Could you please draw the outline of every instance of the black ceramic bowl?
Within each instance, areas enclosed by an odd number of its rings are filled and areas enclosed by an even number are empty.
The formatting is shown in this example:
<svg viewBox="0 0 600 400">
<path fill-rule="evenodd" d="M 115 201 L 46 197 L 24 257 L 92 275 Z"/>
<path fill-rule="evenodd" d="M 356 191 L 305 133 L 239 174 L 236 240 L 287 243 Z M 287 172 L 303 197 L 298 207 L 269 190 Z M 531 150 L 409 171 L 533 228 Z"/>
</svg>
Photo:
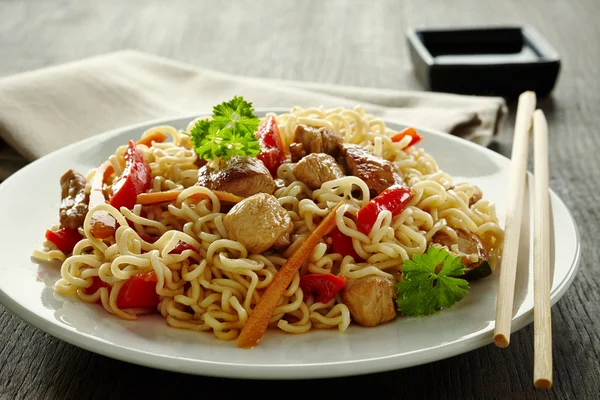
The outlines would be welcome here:
<svg viewBox="0 0 600 400">
<path fill-rule="evenodd" d="M 535 91 L 537 96 L 541 97 L 551 92 L 555 85 L 560 69 L 560 59 L 558 54 L 542 35 L 530 27 L 486 27 L 465 29 L 411 29 L 406 33 L 411 56 L 417 77 L 429 90 L 441 92 L 480 95 L 493 95 L 512 98 L 527 90 Z"/>
</svg>

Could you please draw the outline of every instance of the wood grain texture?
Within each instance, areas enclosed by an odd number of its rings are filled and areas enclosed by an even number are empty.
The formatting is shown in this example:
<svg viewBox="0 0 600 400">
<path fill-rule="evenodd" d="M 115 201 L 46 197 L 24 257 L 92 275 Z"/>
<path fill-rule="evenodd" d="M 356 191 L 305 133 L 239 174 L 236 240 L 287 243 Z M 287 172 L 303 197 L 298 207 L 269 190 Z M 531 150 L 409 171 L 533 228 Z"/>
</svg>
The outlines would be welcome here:
<svg viewBox="0 0 600 400">
<path fill-rule="evenodd" d="M 534 169 L 534 309 L 534 387 L 549 388 L 552 384 L 552 344 L 551 321 L 551 285 L 550 236 L 551 232 L 550 217 L 549 171 L 548 162 L 548 129 L 545 117 L 541 110 L 536 110 L 533 115 Z"/>
<path fill-rule="evenodd" d="M 502 350 L 492 345 L 442 361 L 403 370 L 343 379 L 315 380 L 301 383 L 244 381 L 200 377 L 154 370 L 110 359 L 71 346 L 31 327 L 0 305 L 0 399 L 168 398 L 188 388 L 203 396 L 214 392 L 229 397 L 254 393 L 271 397 L 284 396 L 299 387 L 312 397 L 367 395 L 371 398 L 392 399 L 432 398 L 449 399 L 600 399 L 600 255 L 596 243 L 600 234 L 600 209 L 596 204 L 600 185 L 600 163 L 596 155 L 600 146 L 598 105 L 600 101 L 600 25 L 598 0 L 556 1 L 470 0 L 306 1 L 164 1 L 0 0 L 0 76 L 16 73 L 120 49 L 131 48 L 234 74 L 399 89 L 421 89 L 412 72 L 404 34 L 406 28 L 422 26 L 467 26 L 481 24 L 528 24 L 539 30 L 556 47 L 563 60 L 560 78 L 552 97 L 537 100 L 550 125 L 550 185 L 573 212 L 582 238 L 581 269 L 573 285 L 552 310 L 554 365 L 554 387 L 549 391 L 533 390 L 533 331 L 531 325 L 511 336 L 511 347 Z M 490 147 L 509 157 L 512 141 L 509 128 Z M 514 119 L 507 122 L 507 128 L 514 126 Z"/>
<path fill-rule="evenodd" d="M 504 348 L 509 345 L 512 325 L 513 306 L 520 234 L 522 217 L 524 193 L 525 192 L 530 139 L 530 131 L 532 124 L 532 116 L 536 106 L 536 94 L 531 91 L 526 91 L 519 96 L 516 114 L 516 121 L 513 133 L 513 147 L 511 153 L 511 164 L 509 182 L 506 194 L 508 202 L 504 224 L 504 240 L 501 257 L 500 271 L 498 281 L 499 286 L 496 303 L 496 311 L 494 337 L 494 343 L 499 347 Z"/>
</svg>

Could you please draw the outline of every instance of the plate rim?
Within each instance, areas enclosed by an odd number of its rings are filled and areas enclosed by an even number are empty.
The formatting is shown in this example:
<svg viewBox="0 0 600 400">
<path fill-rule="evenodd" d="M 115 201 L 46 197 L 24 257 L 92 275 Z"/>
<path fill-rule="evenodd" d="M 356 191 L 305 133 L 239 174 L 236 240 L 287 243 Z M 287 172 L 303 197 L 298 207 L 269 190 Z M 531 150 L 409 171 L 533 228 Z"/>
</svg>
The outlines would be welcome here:
<svg viewBox="0 0 600 400">
<path fill-rule="evenodd" d="M 151 354 L 97 338 L 91 335 L 69 329 L 57 323 L 50 322 L 22 305 L 8 295 L 0 287 L 0 302 L 9 310 L 28 323 L 54 337 L 82 349 L 114 359 L 138 365 L 169 371 L 201 376 L 237 379 L 272 380 L 292 380 L 323 379 L 339 377 L 347 377 L 407 368 L 442 360 L 466 353 L 489 344 L 493 343 L 493 335 L 484 338 L 485 333 L 455 342 L 450 348 L 445 348 L 441 355 L 431 351 L 419 357 L 417 362 L 400 363 L 396 361 L 407 356 L 395 354 L 367 359 L 324 363 L 282 364 L 268 364 L 264 365 L 216 362 L 207 360 L 187 359 L 185 363 L 177 363 L 178 358 L 158 354 Z M 109 138 L 128 132 L 151 126 L 172 123 L 177 120 L 192 120 L 200 116 L 210 115 L 210 111 L 198 113 L 169 116 L 140 122 L 102 132 L 60 148 L 33 161 L 10 176 L 0 184 L 0 195 L 10 183 L 30 168 L 59 152 L 66 152 L 84 143 L 95 141 L 102 137 Z M 572 284 L 579 270 L 581 258 L 581 238 L 577 223 L 571 211 L 560 197 L 550 188 L 551 201 L 563 207 L 575 231 L 575 255 L 567 276 L 551 293 L 551 306 L 561 299 Z M 462 138 L 437 130 L 409 124 L 417 129 L 471 147 L 503 162 L 510 162 L 509 158 L 490 149 Z M 533 308 L 512 319 L 511 334 L 533 322 Z M 273 108 L 255 108 L 256 114 L 277 113 L 288 113 L 290 108 Z M 410 126 L 408 124 L 379 116 L 387 124 Z M 441 345 L 408 353 L 413 356 L 425 351 L 445 346 Z M 323 368 L 332 367 L 328 373 L 323 374 Z M 528 178 L 532 180 L 533 174 L 528 171 Z M 310 371 L 318 365 L 318 370 Z"/>
</svg>

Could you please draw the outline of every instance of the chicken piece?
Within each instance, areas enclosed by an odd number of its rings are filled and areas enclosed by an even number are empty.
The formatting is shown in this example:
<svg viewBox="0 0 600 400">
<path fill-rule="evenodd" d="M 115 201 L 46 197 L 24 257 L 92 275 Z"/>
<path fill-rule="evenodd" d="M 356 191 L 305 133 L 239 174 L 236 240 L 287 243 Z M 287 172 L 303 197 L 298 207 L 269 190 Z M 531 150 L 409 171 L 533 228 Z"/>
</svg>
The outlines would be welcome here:
<svg viewBox="0 0 600 400">
<path fill-rule="evenodd" d="M 404 183 L 397 168 L 390 162 L 374 155 L 362 146 L 354 144 L 344 144 L 343 139 L 324 127 L 319 128 L 300 124 L 294 133 L 294 145 L 290 145 L 290 151 L 292 155 L 292 160 L 299 160 L 307 154 L 316 153 L 324 153 L 333 156 L 345 169 L 347 174 L 356 176 L 365 181 L 371 190 L 371 197 L 376 196 L 391 185 Z"/>
<path fill-rule="evenodd" d="M 61 191 L 61 203 L 59 211 L 60 221 L 61 228 L 77 229 L 82 226 L 86 215 L 88 211 L 89 195 L 86 191 L 86 187 L 87 181 L 85 177 L 76 171 L 69 169 L 66 173 L 62 175 L 60 179 Z"/>
<path fill-rule="evenodd" d="M 323 153 L 328 154 L 334 157 L 338 155 L 340 146 L 343 142 L 343 139 L 329 129 L 322 127 L 316 127 L 300 124 L 297 127 L 294 133 L 293 141 L 302 145 L 299 151 L 297 149 L 291 150 L 293 155 L 295 151 L 298 155 L 304 154 L 304 155 L 312 153 Z"/>
<path fill-rule="evenodd" d="M 368 275 L 357 279 L 348 279 L 345 284 L 341 292 L 341 296 L 345 305 L 349 308 L 353 320 L 362 326 L 371 327 L 379 325 L 394 319 L 396 315 L 396 309 L 394 301 L 395 291 L 393 280 L 387 278 L 375 275 Z"/>
<path fill-rule="evenodd" d="M 351 144 L 345 144 L 341 146 L 341 162 L 345 164 L 347 173 L 358 177 L 364 181 L 370 189 L 371 196 L 374 197 L 393 184 L 402 184 L 403 181 L 396 166 L 390 162 L 380 157 L 374 155 L 366 149 L 359 145 Z"/>
<path fill-rule="evenodd" d="M 469 255 L 474 254 L 478 255 L 478 261 L 471 261 L 470 257 L 463 256 L 461 261 L 466 268 L 470 270 L 476 269 L 489 259 L 489 252 L 483 245 L 480 239 L 474 234 L 465 230 L 458 229 L 456 231 L 458 238 L 456 242 L 449 234 L 444 231 L 437 231 L 432 237 L 432 243 L 437 244 L 445 248 L 451 253 L 458 254 L 451 249 L 454 244 L 458 244 L 458 252 Z"/>
<path fill-rule="evenodd" d="M 469 200 L 469 207 L 481 200 L 482 196 L 482 192 L 480 188 L 476 186 L 474 186 L 474 191 L 471 198 Z"/>
<path fill-rule="evenodd" d="M 291 143 L 289 147 L 291 156 L 291 160 L 293 163 L 297 163 L 299 161 L 305 156 L 306 156 L 306 152 L 303 150 L 303 146 L 302 143 L 297 143 L 293 142 L 295 143 Z"/>
<path fill-rule="evenodd" d="M 341 168 L 336 162 L 334 158 L 329 155 L 322 153 L 312 153 L 302 159 L 294 166 L 293 173 L 296 178 L 306 184 L 311 190 L 319 189 L 323 183 L 332 180 L 343 177 L 344 174 Z"/>
<path fill-rule="evenodd" d="M 205 159 L 201 158 L 198 157 L 195 161 L 194 164 L 199 168 L 200 168 L 206 165 L 209 162 Z"/>
<path fill-rule="evenodd" d="M 269 171 L 261 161 L 255 158 L 238 156 L 227 160 L 225 166 L 216 169 L 210 168 L 207 164 L 198 170 L 198 185 L 207 187 L 212 190 L 216 190 L 228 192 L 243 197 L 248 197 L 258 193 L 264 193 L 271 194 L 275 191 L 276 185 Z"/>
<path fill-rule="evenodd" d="M 473 186 L 474 190 L 472 195 L 469 199 L 468 206 L 470 207 L 480 200 L 481 200 L 482 196 L 482 192 L 480 188 L 474 185 Z M 455 185 L 451 186 L 446 190 L 451 190 L 455 189 Z"/>
<path fill-rule="evenodd" d="M 285 187 L 286 185 L 285 181 L 282 179 L 276 179 L 274 180 L 275 184 L 275 191 Z"/>
<path fill-rule="evenodd" d="M 234 206 L 223 219 L 223 223 L 230 239 L 235 240 L 241 243 L 245 246 L 249 253 L 258 254 L 262 253 L 275 244 L 281 245 L 287 242 L 289 245 L 289 235 L 293 228 L 293 224 L 286 210 L 282 207 L 274 196 L 264 193 L 258 193 L 243 200 Z"/>
</svg>

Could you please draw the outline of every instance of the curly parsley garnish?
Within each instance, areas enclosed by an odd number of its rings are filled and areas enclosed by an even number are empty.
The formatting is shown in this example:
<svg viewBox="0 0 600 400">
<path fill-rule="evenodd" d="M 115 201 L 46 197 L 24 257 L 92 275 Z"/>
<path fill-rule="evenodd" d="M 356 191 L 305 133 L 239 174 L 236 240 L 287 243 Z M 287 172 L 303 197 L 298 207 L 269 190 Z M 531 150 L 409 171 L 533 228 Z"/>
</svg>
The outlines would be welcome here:
<svg viewBox="0 0 600 400">
<path fill-rule="evenodd" d="M 260 122 L 259 118 L 254 114 L 252 103 L 246 101 L 241 97 L 235 96 L 231 101 L 220 104 L 213 107 L 212 119 L 199 119 L 191 130 L 190 134 L 193 145 L 200 158 L 211 160 L 220 159 L 226 160 L 234 156 L 257 156 L 260 149 L 258 139 L 255 134 Z"/>
<path fill-rule="evenodd" d="M 414 255 L 411 260 L 405 260 L 402 272 L 402 281 L 396 284 L 398 296 L 396 300 L 399 312 L 407 316 L 423 316 L 435 313 L 437 309 L 450 307 L 460 300 L 468 293 L 469 285 L 465 279 L 456 278 L 465 272 L 466 268 L 461 262 L 461 258 L 453 255 L 443 248 L 435 246 L 429 246 L 427 253 L 420 255 Z"/>
</svg>

